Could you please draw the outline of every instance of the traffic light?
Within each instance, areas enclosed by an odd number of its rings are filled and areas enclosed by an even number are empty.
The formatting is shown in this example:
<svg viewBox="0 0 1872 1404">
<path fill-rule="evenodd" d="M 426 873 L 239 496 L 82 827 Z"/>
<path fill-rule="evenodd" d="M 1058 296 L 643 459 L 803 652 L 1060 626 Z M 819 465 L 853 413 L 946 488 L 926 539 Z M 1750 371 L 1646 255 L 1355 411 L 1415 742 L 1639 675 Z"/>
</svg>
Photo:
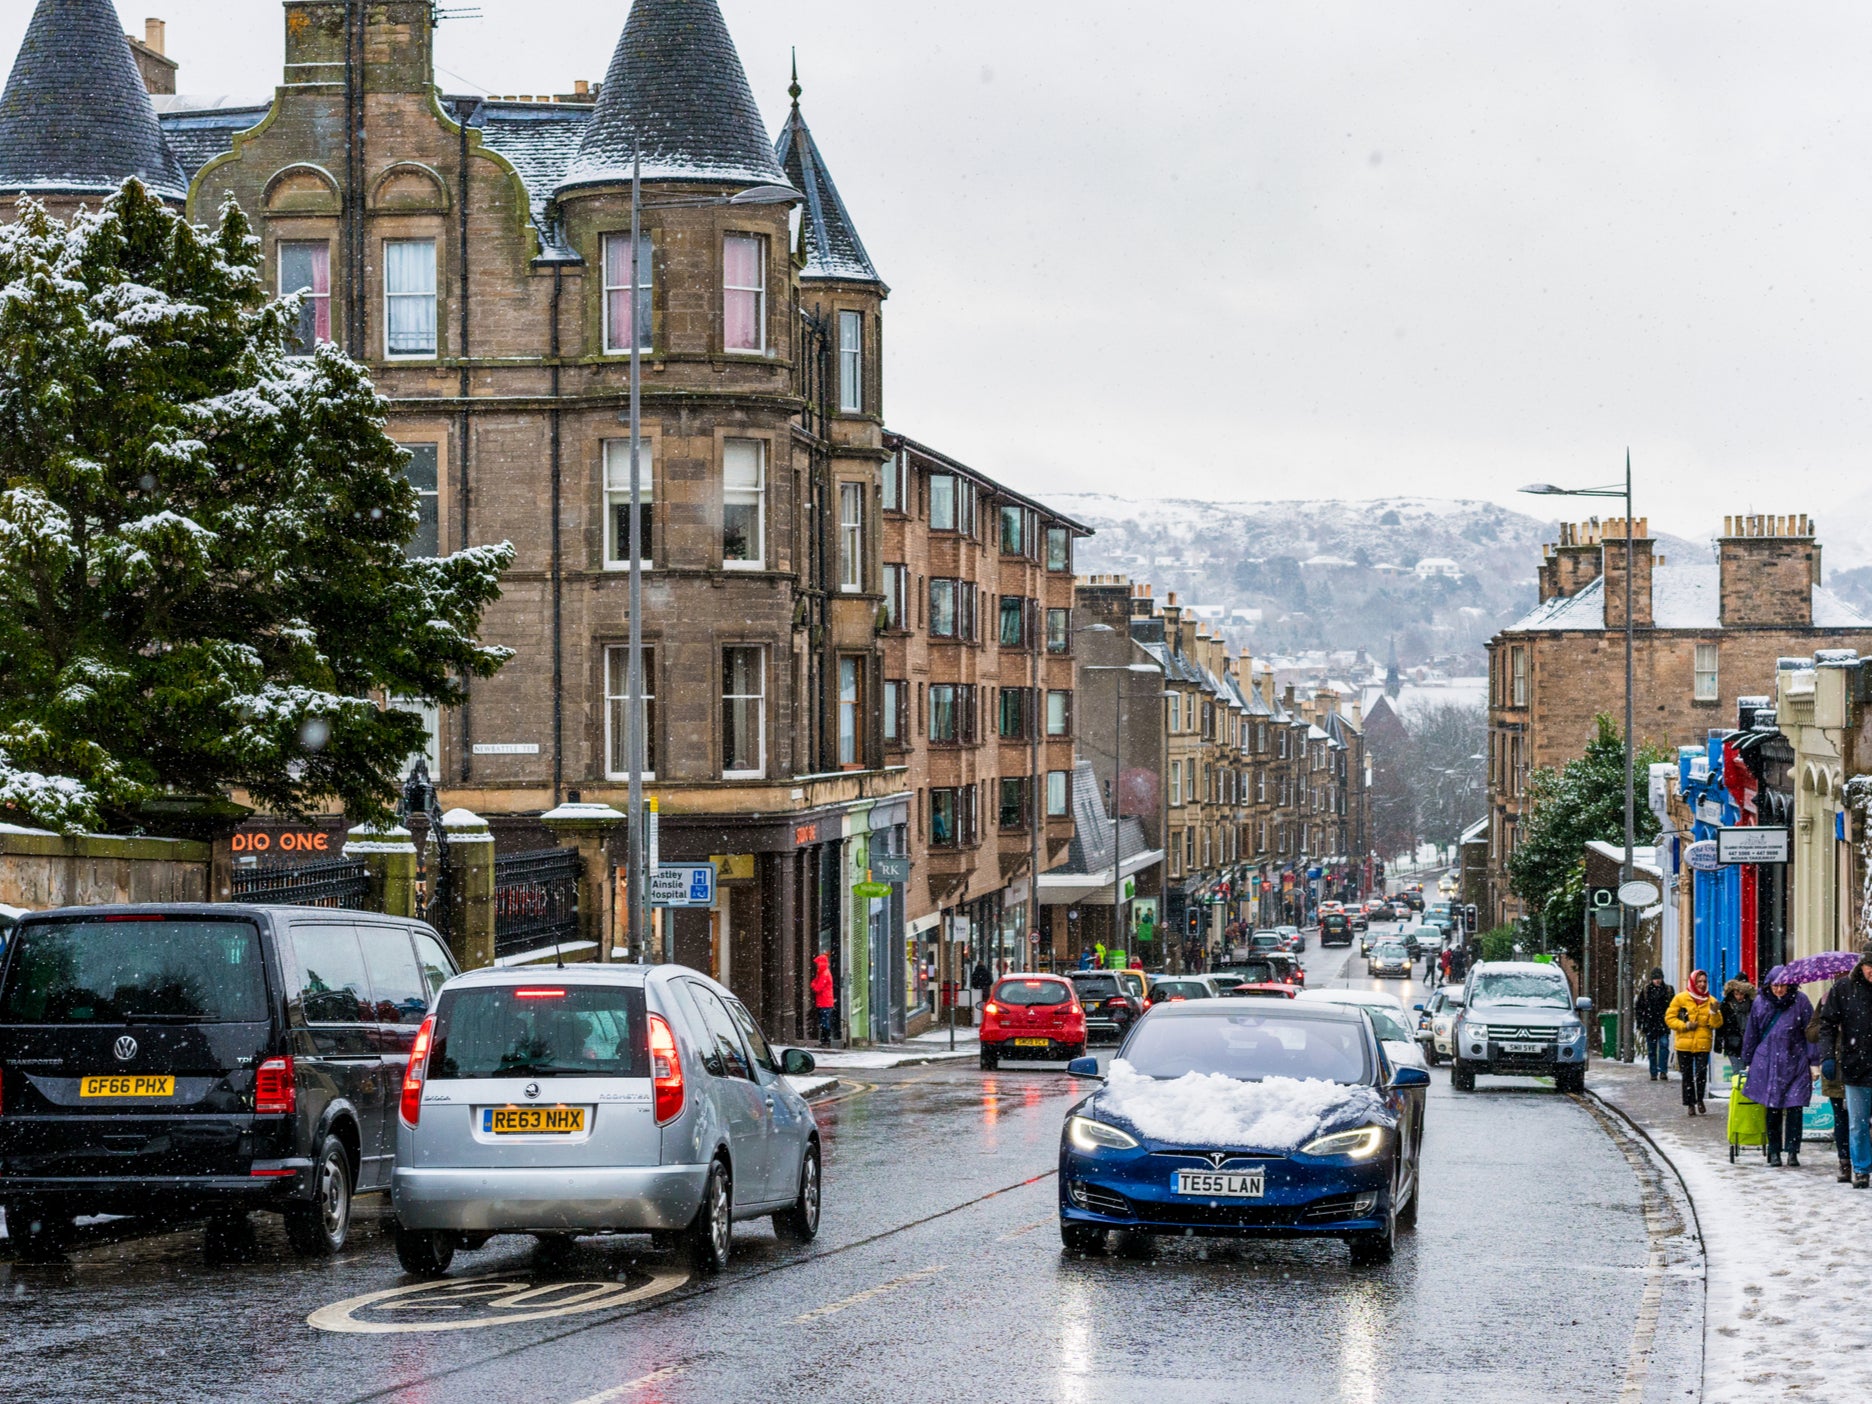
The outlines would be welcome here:
<svg viewBox="0 0 1872 1404">
<path fill-rule="evenodd" d="M 1476 904 L 1467 904 L 1464 909 L 1465 930 L 1470 934 L 1477 933 L 1479 926 L 1479 913 Z"/>
<path fill-rule="evenodd" d="M 1199 906 L 1192 904 L 1186 910 L 1186 934 L 1191 937 L 1200 935 L 1202 914 Z"/>
</svg>

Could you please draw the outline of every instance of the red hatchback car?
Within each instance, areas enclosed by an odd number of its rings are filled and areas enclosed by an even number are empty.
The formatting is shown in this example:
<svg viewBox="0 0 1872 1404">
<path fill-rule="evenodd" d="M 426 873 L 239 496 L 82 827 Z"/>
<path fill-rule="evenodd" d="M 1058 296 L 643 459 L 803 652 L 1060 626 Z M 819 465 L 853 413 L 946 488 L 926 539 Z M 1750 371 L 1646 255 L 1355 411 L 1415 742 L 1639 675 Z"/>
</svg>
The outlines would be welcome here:
<svg viewBox="0 0 1872 1404">
<path fill-rule="evenodd" d="M 1085 1013 L 1070 982 L 1061 976 L 1019 975 L 1004 978 L 995 985 L 983 1007 L 980 1034 L 980 1067 L 993 1070 L 1002 1057 L 1017 1059 L 1075 1059 L 1085 1054 L 1087 1035 Z"/>
</svg>

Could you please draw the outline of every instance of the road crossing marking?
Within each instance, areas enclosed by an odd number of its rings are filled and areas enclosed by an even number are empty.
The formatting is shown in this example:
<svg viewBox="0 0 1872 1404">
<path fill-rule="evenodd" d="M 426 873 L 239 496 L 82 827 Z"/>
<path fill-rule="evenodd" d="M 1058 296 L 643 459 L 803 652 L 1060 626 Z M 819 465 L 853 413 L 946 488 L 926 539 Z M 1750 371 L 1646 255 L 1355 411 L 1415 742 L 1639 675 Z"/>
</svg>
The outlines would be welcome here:
<svg viewBox="0 0 1872 1404">
<path fill-rule="evenodd" d="M 948 1265 L 938 1264 L 878 1285 L 841 1300 L 830 1303 L 796 1317 L 793 1323 L 803 1324 L 835 1314 L 885 1295 L 895 1292 L 946 1270 Z M 579 1404 L 588 1404 L 587 1400 Z"/>
<path fill-rule="evenodd" d="M 673 1365 L 659 1369 L 635 1379 L 574 1401 L 574 1404 L 609 1404 L 628 1395 L 673 1378 L 683 1373 L 685 1366 Z"/>
</svg>

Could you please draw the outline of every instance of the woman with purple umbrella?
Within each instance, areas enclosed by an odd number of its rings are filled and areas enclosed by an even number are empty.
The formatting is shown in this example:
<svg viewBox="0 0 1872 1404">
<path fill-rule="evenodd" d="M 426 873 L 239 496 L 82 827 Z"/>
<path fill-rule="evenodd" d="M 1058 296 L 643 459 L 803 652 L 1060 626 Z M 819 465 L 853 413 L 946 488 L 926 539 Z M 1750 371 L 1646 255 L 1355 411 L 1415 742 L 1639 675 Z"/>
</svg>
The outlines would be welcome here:
<svg viewBox="0 0 1872 1404">
<path fill-rule="evenodd" d="M 1818 1021 L 1823 1035 L 1832 1034 L 1837 1073 L 1843 1086 L 1849 1119 L 1849 1145 L 1855 1189 L 1866 1189 L 1872 1182 L 1872 944 L 1864 948 L 1850 973 L 1842 976 L 1827 993 Z"/>
<path fill-rule="evenodd" d="M 1803 1111 L 1812 1095 L 1812 1074 L 1807 1029 L 1814 1016 L 1811 1003 L 1795 984 L 1789 982 L 1785 965 L 1772 968 L 1751 1008 L 1743 1038 L 1742 1059 L 1749 1069 L 1743 1093 L 1767 1109 L 1767 1164 L 1782 1166 L 1784 1150 L 1788 1167 L 1798 1167 Z"/>
</svg>

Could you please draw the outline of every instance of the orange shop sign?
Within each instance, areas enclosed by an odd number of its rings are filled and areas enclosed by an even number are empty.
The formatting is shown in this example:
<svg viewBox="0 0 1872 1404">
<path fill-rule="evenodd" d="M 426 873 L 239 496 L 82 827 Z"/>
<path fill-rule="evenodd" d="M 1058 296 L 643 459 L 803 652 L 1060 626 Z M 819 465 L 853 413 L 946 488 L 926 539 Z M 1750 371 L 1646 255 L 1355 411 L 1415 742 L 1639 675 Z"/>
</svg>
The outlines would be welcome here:
<svg viewBox="0 0 1872 1404">
<path fill-rule="evenodd" d="M 308 829 L 288 829 L 279 831 L 258 830 L 234 833 L 232 837 L 232 852 L 236 854 L 256 854 L 272 852 L 310 854 L 328 854 L 335 851 L 335 838 L 331 833 Z"/>
</svg>

